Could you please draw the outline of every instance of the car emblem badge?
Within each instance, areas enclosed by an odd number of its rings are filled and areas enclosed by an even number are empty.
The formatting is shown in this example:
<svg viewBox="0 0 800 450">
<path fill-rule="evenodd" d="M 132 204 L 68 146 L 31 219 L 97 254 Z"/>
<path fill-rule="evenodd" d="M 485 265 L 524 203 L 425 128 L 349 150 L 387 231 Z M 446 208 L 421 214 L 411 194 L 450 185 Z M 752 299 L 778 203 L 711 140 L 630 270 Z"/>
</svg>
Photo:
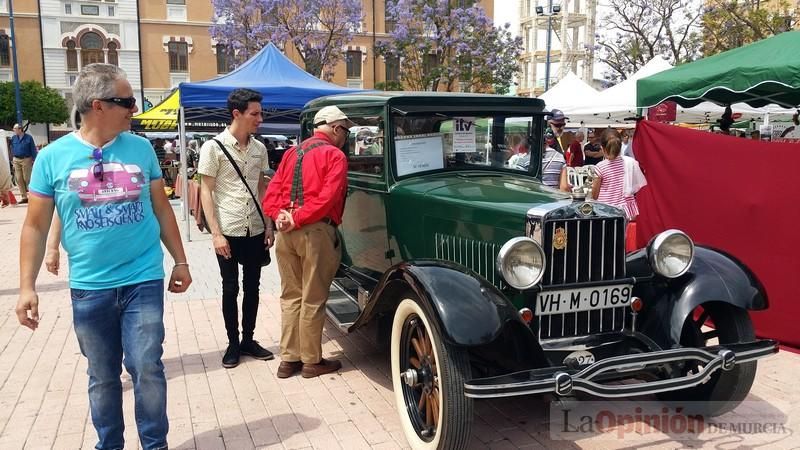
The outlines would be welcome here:
<svg viewBox="0 0 800 450">
<path fill-rule="evenodd" d="M 566 246 L 567 240 L 567 236 L 566 232 L 564 228 L 559 227 L 555 231 L 553 239 L 553 248 L 557 250 L 563 250 Z"/>
<path fill-rule="evenodd" d="M 593 211 L 593 207 L 591 203 L 583 203 L 579 208 L 580 213 L 586 216 L 590 215 Z"/>
</svg>

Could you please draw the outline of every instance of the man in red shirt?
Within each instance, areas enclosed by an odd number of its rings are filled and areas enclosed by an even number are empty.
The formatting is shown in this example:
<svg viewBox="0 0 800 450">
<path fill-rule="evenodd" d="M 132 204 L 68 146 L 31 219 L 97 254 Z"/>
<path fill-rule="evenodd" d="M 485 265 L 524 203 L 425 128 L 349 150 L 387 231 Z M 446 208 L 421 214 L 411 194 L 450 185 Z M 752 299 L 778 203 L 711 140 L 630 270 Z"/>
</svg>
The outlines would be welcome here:
<svg viewBox="0 0 800 450">
<path fill-rule="evenodd" d="M 277 263 L 281 279 L 281 307 L 282 313 L 281 362 L 277 371 L 278 378 L 287 378 L 301 371 L 303 377 L 309 378 L 337 371 L 341 366 L 341 362 L 322 358 L 321 340 L 329 289 L 341 260 L 341 245 L 336 228 L 341 223 L 347 186 L 347 159 L 341 148 L 347 141 L 352 123 L 337 106 L 326 106 L 314 116 L 315 134 L 286 152 L 268 188 L 262 203 L 265 214 L 274 219 L 279 232 L 276 242 Z"/>
</svg>

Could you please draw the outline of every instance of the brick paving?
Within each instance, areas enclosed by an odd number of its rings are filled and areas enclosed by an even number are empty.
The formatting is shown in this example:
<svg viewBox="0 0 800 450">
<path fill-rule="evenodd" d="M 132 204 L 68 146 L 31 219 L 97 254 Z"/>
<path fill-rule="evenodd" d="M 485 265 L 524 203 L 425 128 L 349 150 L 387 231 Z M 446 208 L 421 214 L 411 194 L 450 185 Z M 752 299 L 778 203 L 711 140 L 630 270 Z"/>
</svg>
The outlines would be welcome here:
<svg viewBox="0 0 800 450">
<path fill-rule="evenodd" d="M 220 280 L 209 237 L 193 230 L 193 241 L 185 243 L 195 281 L 186 294 L 167 294 L 165 313 L 166 335 L 164 359 L 168 381 L 169 441 L 172 449 L 306 449 L 407 448 L 393 401 L 388 355 L 361 334 L 345 335 L 332 326 L 326 326 L 323 346 L 326 355 L 343 360 L 342 372 L 315 379 L 292 378 L 280 381 L 274 376 L 278 361 L 263 362 L 244 357 L 242 365 L 228 371 L 219 364 L 227 341 L 220 309 Z M 19 325 L 13 312 L 18 292 L 18 241 L 26 206 L 0 209 L 0 410 L 0 449 L 65 449 L 92 448 L 96 440 L 88 410 L 86 362 L 81 355 L 73 332 L 64 257 L 60 276 L 41 271 L 39 282 L 41 325 L 35 333 Z M 614 433 L 570 440 L 551 440 L 548 420 L 550 407 L 546 398 L 531 396 L 477 402 L 471 448 L 591 449 L 600 448 L 751 448 L 800 449 L 800 403 L 800 387 L 793 381 L 800 366 L 800 355 L 784 352 L 761 363 L 748 403 L 720 420 L 745 422 L 769 415 L 785 424 L 785 432 L 755 435 L 747 433 L 705 434 L 688 441 L 659 432 L 618 439 Z M 277 353 L 280 333 L 277 272 L 274 264 L 264 269 L 256 337 L 262 344 Z M 139 448 L 133 416 L 133 395 L 129 376 L 123 371 L 126 450 Z"/>
</svg>

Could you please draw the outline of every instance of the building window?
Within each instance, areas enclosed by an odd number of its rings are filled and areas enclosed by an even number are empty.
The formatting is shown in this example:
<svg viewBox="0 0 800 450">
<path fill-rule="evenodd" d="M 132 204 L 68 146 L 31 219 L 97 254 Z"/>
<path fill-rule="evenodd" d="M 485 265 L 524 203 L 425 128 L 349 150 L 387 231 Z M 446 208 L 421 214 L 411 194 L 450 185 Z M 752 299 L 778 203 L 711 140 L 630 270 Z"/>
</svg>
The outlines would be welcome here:
<svg viewBox="0 0 800 450">
<path fill-rule="evenodd" d="M 10 43 L 9 36 L 3 33 L 0 37 L 0 67 L 10 67 Z"/>
<path fill-rule="evenodd" d="M 105 61 L 103 50 L 103 40 L 99 34 L 92 32 L 88 32 L 83 35 L 80 40 L 81 56 L 81 67 L 94 63 L 104 63 Z"/>
<path fill-rule="evenodd" d="M 72 13 L 72 5 L 68 3 L 65 3 L 64 8 L 65 14 L 67 15 L 71 15 Z"/>
<path fill-rule="evenodd" d="M 399 57 L 395 56 L 387 56 L 385 64 L 386 76 L 386 81 L 400 81 L 400 70 Z"/>
<path fill-rule="evenodd" d="M 82 15 L 86 15 L 99 16 L 99 6 L 95 5 L 81 5 L 81 13 Z"/>
<path fill-rule="evenodd" d="M 69 41 L 67 44 L 66 55 L 67 71 L 78 71 L 78 59 L 77 54 L 76 45 L 74 41 Z"/>
<path fill-rule="evenodd" d="M 216 50 L 217 72 L 219 74 L 229 73 L 231 66 L 231 61 L 229 51 L 227 46 L 223 44 L 218 44 L 215 46 Z"/>
<path fill-rule="evenodd" d="M 385 33 L 388 34 L 394 32 L 396 26 L 396 22 L 391 20 L 385 20 Z"/>
<path fill-rule="evenodd" d="M 188 72 L 188 44 L 185 42 L 180 42 L 170 41 L 168 45 L 169 60 L 170 72 Z"/>
<path fill-rule="evenodd" d="M 167 9 L 167 20 L 174 21 L 187 21 L 186 4 L 185 0 L 166 0 Z"/>
<path fill-rule="evenodd" d="M 438 58 L 436 54 L 430 53 L 425 55 L 424 54 L 423 65 L 423 74 L 427 75 L 431 74 L 438 65 Z"/>
<path fill-rule="evenodd" d="M 115 6 L 108 5 L 107 8 L 109 18 L 110 17 L 114 17 L 115 15 Z"/>
<path fill-rule="evenodd" d="M 358 50 L 349 50 L 346 54 L 346 66 L 347 78 L 352 79 L 360 79 L 362 74 L 362 52 Z"/>
<path fill-rule="evenodd" d="M 116 43 L 110 41 L 107 46 L 108 51 L 107 54 L 107 60 L 108 64 L 113 64 L 111 65 L 119 66 L 118 48 Z"/>
</svg>

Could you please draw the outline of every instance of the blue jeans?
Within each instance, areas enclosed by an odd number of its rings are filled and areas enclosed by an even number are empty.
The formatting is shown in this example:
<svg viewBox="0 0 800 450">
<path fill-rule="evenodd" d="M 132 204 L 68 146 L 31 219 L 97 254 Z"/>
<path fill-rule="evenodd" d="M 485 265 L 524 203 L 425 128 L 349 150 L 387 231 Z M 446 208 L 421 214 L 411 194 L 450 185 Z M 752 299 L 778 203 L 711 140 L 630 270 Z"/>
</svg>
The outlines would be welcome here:
<svg viewBox="0 0 800 450">
<path fill-rule="evenodd" d="M 124 445 L 123 431 L 122 386 L 120 378 L 123 362 L 132 379 L 135 399 L 135 414 L 140 442 L 144 450 L 167 448 L 168 419 L 166 413 L 166 381 L 162 361 L 164 333 L 163 317 L 164 297 L 164 280 L 155 280 L 123 287 L 99 290 L 71 289 L 74 328 L 82 354 L 87 357 L 89 381 L 88 389 L 92 419 L 98 435 L 97 449 L 122 449 Z"/>
</svg>

